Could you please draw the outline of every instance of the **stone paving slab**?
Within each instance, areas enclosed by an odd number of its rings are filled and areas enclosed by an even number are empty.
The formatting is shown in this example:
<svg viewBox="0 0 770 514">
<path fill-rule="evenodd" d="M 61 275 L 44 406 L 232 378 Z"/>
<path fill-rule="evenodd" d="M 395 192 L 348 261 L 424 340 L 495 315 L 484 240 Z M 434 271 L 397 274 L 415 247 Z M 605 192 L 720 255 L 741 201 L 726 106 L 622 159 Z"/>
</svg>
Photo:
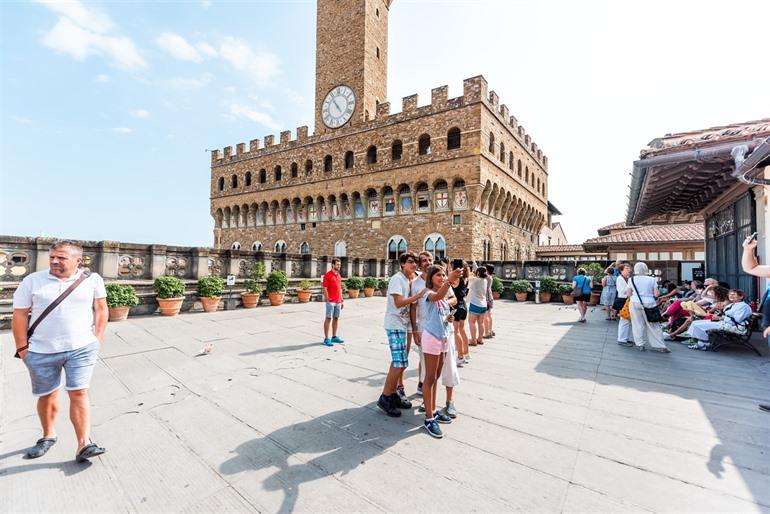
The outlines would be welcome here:
<svg viewBox="0 0 770 514">
<path fill-rule="evenodd" d="M 321 346 L 322 303 L 181 315 L 175 318 L 143 317 L 109 325 L 92 385 L 93 438 L 109 451 L 89 465 L 74 464 L 74 434 L 66 416 L 68 403 L 63 397 L 57 429 L 61 440 L 43 459 L 22 460 L 22 453 L 40 434 L 26 371 L 20 361 L 10 358 L 10 333 L 2 333 L 0 360 L 0 512 L 479 512 L 770 512 L 770 415 L 757 410 L 757 402 L 770 400 L 770 359 L 739 350 L 701 353 L 671 342 L 672 355 L 637 352 L 615 344 L 616 323 L 603 321 L 604 311 L 590 312 L 588 324 L 577 324 L 574 307 L 497 302 L 494 340 L 472 350 L 471 363 L 460 370 L 462 383 L 454 391 L 460 415 L 436 441 L 421 429 L 422 417 L 414 408 L 398 419 L 387 418 L 375 406 L 390 358 L 382 326 L 384 299 L 377 297 L 346 302 L 341 325 L 346 344 L 328 348 Z M 407 373 L 407 393 L 416 391 L 416 356 Z M 197 355 L 206 343 L 214 346 L 210 355 Z"/>
</svg>

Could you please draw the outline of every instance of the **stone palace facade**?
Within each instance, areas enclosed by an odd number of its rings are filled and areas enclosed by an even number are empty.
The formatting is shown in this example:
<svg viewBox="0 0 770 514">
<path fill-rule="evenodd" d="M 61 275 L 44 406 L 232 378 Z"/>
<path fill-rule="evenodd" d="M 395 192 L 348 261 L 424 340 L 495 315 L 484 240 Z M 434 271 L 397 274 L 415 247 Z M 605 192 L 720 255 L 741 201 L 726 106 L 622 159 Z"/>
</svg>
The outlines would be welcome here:
<svg viewBox="0 0 770 514">
<path fill-rule="evenodd" d="M 401 112 L 392 114 L 387 97 L 387 24 L 391 0 L 318 0 L 317 21 L 315 134 L 309 135 L 307 126 L 280 133 L 278 141 L 271 135 L 245 143 L 211 152 L 211 214 L 214 219 L 214 244 L 216 248 L 287 253 L 351 256 L 379 259 L 395 259 L 401 252 L 428 250 L 438 255 L 489 260 L 534 260 L 540 230 L 548 220 L 548 160 L 481 75 L 464 80 L 461 97 L 449 98 L 447 85 L 433 89 L 429 105 L 420 105 L 416 94 L 402 99 Z"/>
</svg>

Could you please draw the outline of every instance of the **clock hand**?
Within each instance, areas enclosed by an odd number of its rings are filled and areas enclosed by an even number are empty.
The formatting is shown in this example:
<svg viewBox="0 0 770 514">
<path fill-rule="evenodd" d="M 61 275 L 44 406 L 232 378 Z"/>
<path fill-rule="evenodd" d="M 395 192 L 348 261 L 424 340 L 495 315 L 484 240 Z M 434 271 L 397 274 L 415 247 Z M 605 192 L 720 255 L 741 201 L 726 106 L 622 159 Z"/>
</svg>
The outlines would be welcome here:
<svg viewBox="0 0 770 514">
<path fill-rule="evenodd" d="M 344 112 L 344 109 L 337 104 L 337 99 L 336 97 L 333 101 L 334 105 L 340 110 L 340 113 Z"/>
</svg>

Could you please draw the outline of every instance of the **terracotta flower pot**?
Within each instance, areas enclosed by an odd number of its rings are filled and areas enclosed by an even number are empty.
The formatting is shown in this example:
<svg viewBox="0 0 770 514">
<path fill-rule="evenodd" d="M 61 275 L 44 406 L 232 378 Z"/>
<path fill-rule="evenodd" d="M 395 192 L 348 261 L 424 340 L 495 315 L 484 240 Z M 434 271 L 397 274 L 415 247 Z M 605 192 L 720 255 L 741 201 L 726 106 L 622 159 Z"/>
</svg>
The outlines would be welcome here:
<svg viewBox="0 0 770 514">
<path fill-rule="evenodd" d="M 497 300 L 500 299 L 501 295 L 501 293 L 495 292 L 493 292 L 493 299 Z"/>
<path fill-rule="evenodd" d="M 354 299 L 359 297 L 359 290 L 357 289 L 348 289 L 348 294 L 349 298 Z"/>
<path fill-rule="evenodd" d="M 375 289 L 373 288 L 364 288 L 363 290 L 365 297 L 372 297 L 374 294 Z"/>
<path fill-rule="evenodd" d="M 562 300 L 565 304 L 566 305 L 570 305 L 574 304 L 574 297 L 569 294 L 567 295 L 562 295 Z"/>
<path fill-rule="evenodd" d="M 254 308 L 259 304 L 260 294 L 248 293 L 241 293 L 241 296 L 244 308 Z"/>
<path fill-rule="evenodd" d="M 599 303 L 601 294 L 592 292 L 590 297 L 590 301 L 589 304 L 593 306 L 598 304 Z"/>
<path fill-rule="evenodd" d="M 525 293 L 521 293 L 517 292 L 518 293 L 515 293 L 516 300 L 520 302 L 526 302 L 528 293 L 524 292 Z"/>
<path fill-rule="evenodd" d="M 202 304 L 204 312 L 215 312 L 218 310 L 219 304 L 221 300 L 221 297 L 199 297 Z"/>
<path fill-rule="evenodd" d="M 273 293 L 268 294 L 271 306 L 278 306 L 283 304 L 285 293 L 281 292 L 277 292 Z"/>
<path fill-rule="evenodd" d="M 130 308 L 129 306 L 117 306 L 115 307 L 109 307 L 109 321 L 122 321 L 127 319 Z"/>
<path fill-rule="evenodd" d="M 540 294 L 540 299 L 542 303 L 548 303 L 551 301 L 552 293 L 542 292 Z"/>
<path fill-rule="evenodd" d="M 381 289 L 379 290 L 381 295 L 384 297 L 387 297 L 387 288 L 385 289 Z"/>
<path fill-rule="evenodd" d="M 300 303 L 305 303 L 309 302 L 312 294 L 312 291 L 308 290 L 298 290 L 297 293 L 298 299 Z"/>
<path fill-rule="evenodd" d="M 159 305 L 160 313 L 163 316 L 174 316 L 179 314 L 184 298 L 185 297 L 175 298 L 166 299 L 156 298 Z"/>
</svg>

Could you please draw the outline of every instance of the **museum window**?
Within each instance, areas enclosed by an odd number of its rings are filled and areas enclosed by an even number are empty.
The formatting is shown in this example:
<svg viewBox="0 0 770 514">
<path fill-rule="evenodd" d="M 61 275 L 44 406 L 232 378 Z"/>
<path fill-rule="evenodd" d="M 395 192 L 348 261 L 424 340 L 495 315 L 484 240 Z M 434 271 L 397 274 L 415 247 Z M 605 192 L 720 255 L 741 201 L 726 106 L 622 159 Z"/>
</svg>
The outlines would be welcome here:
<svg viewBox="0 0 770 514">
<path fill-rule="evenodd" d="M 537 184 L 536 188 L 539 194 L 540 192 L 541 194 L 541 185 L 540 180 L 541 179 L 537 178 Z"/>
<path fill-rule="evenodd" d="M 346 170 L 352 169 L 354 165 L 354 154 L 352 151 L 348 151 L 345 153 L 344 160 L 344 166 Z"/>
<path fill-rule="evenodd" d="M 305 164 L 305 172 L 306 176 L 310 176 L 312 173 L 313 168 L 313 164 L 312 160 L 308 159 Z"/>
<path fill-rule="evenodd" d="M 501 142 L 500 145 L 499 160 L 504 163 L 505 161 L 506 153 L 505 149 L 505 145 Z"/>
<path fill-rule="evenodd" d="M 683 252 L 672 252 L 672 260 L 679 261 L 684 260 L 684 256 Z"/>
<path fill-rule="evenodd" d="M 503 261 L 507 260 L 507 247 L 505 242 L 504 241 L 500 243 L 500 260 Z"/>
<path fill-rule="evenodd" d="M 435 260 L 446 256 L 446 244 L 445 240 L 442 235 L 436 233 L 432 233 L 425 239 L 424 246 L 424 250 L 433 254 Z"/>
<path fill-rule="evenodd" d="M 339 241 L 337 241 L 334 246 L 334 255 L 337 257 L 345 257 L 347 252 L 347 243 L 343 240 Z"/>
<path fill-rule="evenodd" d="M 376 146 L 373 145 L 368 148 L 367 153 L 367 161 L 370 165 L 371 164 L 377 163 L 377 150 Z"/>
<path fill-rule="evenodd" d="M 238 179 L 237 175 L 232 175 L 231 180 L 231 188 L 233 188 L 234 189 L 238 187 Z"/>
<path fill-rule="evenodd" d="M 263 247 L 261 242 L 259 241 L 255 241 L 251 246 L 251 250 L 254 252 L 262 252 Z"/>
<path fill-rule="evenodd" d="M 508 166 L 510 170 L 513 170 L 514 168 L 514 156 L 512 151 L 509 151 L 508 162 Z"/>
<path fill-rule="evenodd" d="M 266 171 L 265 169 L 261 169 L 259 172 L 259 183 L 262 184 L 266 183 Z"/>
<path fill-rule="evenodd" d="M 220 177 L 218 183 L 218 190 L 223 192 L 224 188 L 225 181 L 223 177 Z"/>
<path fill-rule="evenodd" d="M 483 243 L 483 252 L 482 259 L 486 261 L 490 259 L 490 241 L 488 240 L 484 240 Z"/>
<path fill-rule="evenodd" d="M 275 253 L 286 253 L 287 247 L 287 246 L 285 242 L 286 241 L 280 240 L 276 242 L 274 249 Z"/>
<path fill-rule="evenodd" d="M 378 60 L 380 57 L 380 52 L 379 47 L 376 47 L 376 56 Z"/>
<path fill-rule="evenodd" d="M 391 237 L 387 245 L 388 259 L 393 260 L 397 260 L 401 255 L 407 251 L 407 244 L 405 240 L 402 236 L 397 235 L 392 237 Z"/>
<path fill-rule="evenodd" d="M 248 187 L 252 185 L 252 174 L 251 172 L 247 172 L 245 176 L 245 186 Z"/>
<path fill-rule="evenodd" d="M 282 177 L 282 169 L 280 165 L 277 165 L 274 169 L 274 179 L 276 182 L 281 181 Z"/>
<path fill-rule="evenodd" d="M 310 252 L 310 246 L 308 242 L 302 242 L 300 246 L 300 254 L 305 255 L 309 254 Z"/>
<path fill-rule="evenodd" d="M 488 147 L 489 152 L 493 154 L 495 153 L 494 149 L 495 143 L 495 139 L 494 134 L 490 133 L 489 136 L 489 149 Z"/>
<path fill-rule="evenodd" d="M 457 149 L 461 147 L 461 132 L 459 128 L 453 126 L 447 133 L 447 150 Z"/>
<path fill-rule="evenodd" d="M 418 142 L 418 151 L 419 155 L 431 155 L 431 139 L 428 134 L 424 134 L 419 137 Z"/>
<path fill-rule="evenodd" d="M 525 182 L 528 183 L 529 183 L 529 171 L 528 167 L 529 166 L 525 167 Z"/>
<path fill-rule="evenodd" d="M 383 191 L 383 197 L 384 215 L 396 215 L 396 205 L 393 190 L 390 186 L 386 186 Z"/>
<path fill-rule="evenodd" d="M 412 199 L 410 187 L 405 184 L 400 186 L 398 191 L 400 207 L 400 212 L 403 214 L 412 212 Z"/>
<path fill-rule="evenodd" d="M 391 152 L 391 159 L 395 161 L 402 158 L 403 149 L 403 145 L 401 140 L 397 140 L 392 143 Z"/>
<path fill-rule="evenodd" d="M 232 243 L 231 248 L 231 250 L 233 250 L 237 251 L 241 249 L 241 245 L 240 243 L 236 241 L 237 242 Z"/>
<path fill-rule="evenodd" d="M 460 214 L 457 214 L 453 215 L 453 225 L 461 225 L 462 221 L 461 220 L 461 216 Z"/>
<path fill-rule="evenodd" d="M 428 188 L 425 183 L 419 183 L 416 188 L 416 200 L 418 212 L 430 212 L 430 202 Z"/>
<path fill-rule="evenodd" d="M 332 158 L 330 155 L 326 155 L 324 159 L 324 172 L 331 172 L 333 168 L 333 163 Z"/>
<path fill-rule="evenodd" d="M 522 176 L 522 163 L 520 159 L 518 160 L 517 161 L 517 172 L 519 177 L 521 178 Z"/>
</svg>

